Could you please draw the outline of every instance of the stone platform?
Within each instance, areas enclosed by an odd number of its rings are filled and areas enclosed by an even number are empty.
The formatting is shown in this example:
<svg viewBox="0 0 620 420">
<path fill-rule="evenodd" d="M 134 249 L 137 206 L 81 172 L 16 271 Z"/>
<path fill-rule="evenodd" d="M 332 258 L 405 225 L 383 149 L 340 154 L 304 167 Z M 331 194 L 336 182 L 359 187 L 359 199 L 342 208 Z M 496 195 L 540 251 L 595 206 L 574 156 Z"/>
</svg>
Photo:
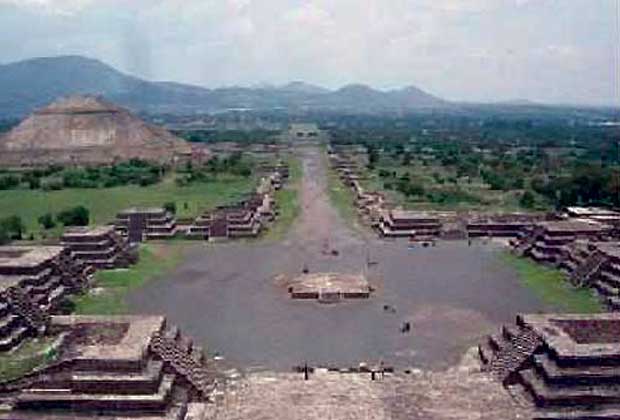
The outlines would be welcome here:
<svg viewBox="0 0 620 420">
<path fill-rule="evenodd" d="M 129 245 L 127 239 L 118 234 L 114 226 L 99 226 L 97 227 L 82 227 L 70 228 L 66 230 L 61 239 L 61 245 L 70 249 L 74 256 L 98 269 L 104 269 L 125 268 L 137 262 L 138 258 L 138 253 L 136 248 Z"/>
<path fill-rule="evenodd" d="M 327 303 L 330 302 L 336 302 L 347 299 L 368 299 L 372 291 L 372 288 L 366 278 L 362 275 L 345 274 L 335 273 L 315 273 L 311 274 L 305 274 L 292 279 L 288 285 L 288 291 L 292 299 L 309 299 Z"/>
<path fill-rule="evenodd" d="M 174 238 L 177 233 L 177 229 L 176 220 L 172 214 L 162 208 L 130 208 L 118 213 L 115 223 L 116 230 L 123 235 L 127 237 L 130 243 L 141 242 L 145 240 L 162 240 Z"/>
<path fill-rule="evenodd" d="M 538 410 L 535 419 L 620 419 L 620 314 L 614 313 L 589 315 L 554 314 L 542 315 L 521 315 L 517 317 L 517 325 L 504 327 L 501 334 L 492 336 L 480 346 L 480 357 L 489 370 L 506 384 L 518 384 L 528 394 Z"/>
<path fill-rule="evenodd" d="M 205 405 L 215 387 L 214 375 L 209 372 L 203 350 L 181 335 L 178 328 L 167 324 L 163 316 L 127 316 L 113 317 L 91 316 L 57 316 L 52 318 L 48 333 L 63 337 L 58 356 L 54 362 L 13 382 L 1 384 L 2 392 L 0 396 L 6 411 L 0 413 L 0 419 L 48 419 L 50 413 L 54 413 L 54 419 L 131 418 L 170 420 L 179 419 L 188 419 L 188 408 L 193 402 L 191 413 L 196 414 L 199 405 Z"/>
<path fill-rule="evenodd" d="M 50 314 L 60 310 L 67 295 L 82 292 L 88 286 L 92 272 L 91 267 L 78 260 L 65 247 L 51 246 L 9 246 L 0 248 L 0 351 L 8 351 L 18 346 L 25 338 L 45 332 Z"/>
</svg>

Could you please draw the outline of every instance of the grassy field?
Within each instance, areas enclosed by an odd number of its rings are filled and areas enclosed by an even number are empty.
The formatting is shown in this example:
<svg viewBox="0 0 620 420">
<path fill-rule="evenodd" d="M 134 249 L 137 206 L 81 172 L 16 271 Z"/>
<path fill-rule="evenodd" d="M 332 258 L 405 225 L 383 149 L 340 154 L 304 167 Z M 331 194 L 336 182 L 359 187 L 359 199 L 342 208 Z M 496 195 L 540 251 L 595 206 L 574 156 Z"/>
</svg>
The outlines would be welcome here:
<svg viewBox="0 0 620 420">
<path fill-rule="evenodd" d="M 335 171 L 331 169 L 328 169 L 328 181 L 327 190 L 329 198 L 331 202 L 347 225 L 358 232 L 363 230 L 363 229 L 359 222 L 357 211 L 354 201 L 354 196 L 352 190 L 344 184 Z"/>
<path fill-rule="evenodd" d="M 562 272 L 556 269 L 550 268 L 527 259 L 506 253 L 501 256 L 502 262 L 514 267 L 524 285 L 531 289 L 544 303 L 551 306 L 556 310 L 560 312 L 571 313 L 596 313 L 604 311 L 604 307 L 590 289 L 582 289 L 572 287 Z"/>
<path fill-rule="evenodd" d="M 208 183 L 195 183 L 188 186 L 178 186 L 170 180 L 149 187 L 129 186 L 100 189 L 69 189 L 51 192 L 23 190 L 0 191 L 0 218 L 16 215 L 20 216 L 26 225 L 28 234 L 33 233 L 38 237 L 42 231 L 37 218 L 46 213 L 56 213 L 62 210 L 79 205 L 87 207 L 90 211 L 90 221 L 92 225 L 112 222 L 117 212 L 131 206 L 162 206 L 165 202 L 175 201 L 177 208 L 177 217 L 196 217 L 205 209 L 230 202 L 251 191 L 255 184 L 254 178 L 229 177 Z M 58 236 L 60 228 L 47 233 L 47 236 Z"/>
<path fill-rule="evenodd" d="M 127 313 L 125 298 L 129 292 L 144 285 L 147 281 L 151 280 L 163 274 L 181 262 L 184 248 L 183 242 L 177 241 L 166 244 L 154 244 L 142 245 L 140 249 L 140 259 L 137 264 L 126 270 L 120 270 L 100 271 L 96 273 L 96 281 L 95 288 L 88 294 L 74 298 L 75 308 L 75 313 L 83 315 L 115 315 Z"/>
<path fill-rule="evenodd" d="M 301 212 L 301 206 L 299 198 L 299 192 L 303 175 L 303 169 L 300 160 L 292 158 L 288 161 L 290 172 L 290 176 L 288 184 L 275 193 L 275 199 L 277 203 L 279 212 L 278 218 L 275 222 L 269 229 L 263 238 L 267 240 L 279 240 L 288 232 Z"/>
<path fill-rule="evenodd" d="M 53 344 L 57 337 L 53 336 L 45 337 L 32 339 L 25 342 L 14 352 L 8 353 L 4 353 L 0 355 L 0 381 L 4 382 L 19 378 L 39 367 L 43 367 L 53 361 L 57 355 Z"/>
</svg>

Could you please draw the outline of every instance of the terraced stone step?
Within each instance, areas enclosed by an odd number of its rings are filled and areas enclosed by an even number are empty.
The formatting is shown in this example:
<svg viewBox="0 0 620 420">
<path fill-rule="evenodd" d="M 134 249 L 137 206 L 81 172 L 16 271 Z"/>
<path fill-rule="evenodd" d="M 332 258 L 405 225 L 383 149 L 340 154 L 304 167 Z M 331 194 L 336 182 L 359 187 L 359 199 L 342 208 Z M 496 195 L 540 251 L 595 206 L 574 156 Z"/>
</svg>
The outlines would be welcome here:
<svg viewBox="0 0 620 420">
<path fill-rule="evenodd" d="M 156 394 L 89 394 L 73 393 L 71 389 L 31 389 L 24 391 L 16 397 L 15 405 L 19 409 L 48 410 L 59 409 L 83 411 L 96 410 L 106 412 L 124 411 L 129 412 L 144 412 L 165 411 L 174 383 L 175 375 L 164 375 Z"/>
<path fill-rule="evenodd" d="M 486 343 L 478 346 L 478 350 L 479 356 L 483 364 L 486 365 L 491 362 L 495 354 L 495 353 L 488 343 Z"/>
<path fill-rule="evenodd" d="M 28 332 L 28 327 L 22 326 L 11 331 L 10 335 L 7 336 L 0 339 L 0 351 L 8 351 L 20 344 L 21 342 L 26 336 Z"/>
<path fill-rule="evenodd" d="M 0 316 L 4 316 L 8 314 L 9 312 L 9 306 L 7 302 L 6 301 L 2 301 L 1 303 L 0 301 Z"/>
<path fill-rule="evenodd" d="M 606 299 L 605 302 L 609 307 L 612 311 L 620 311 L 620 296 L 611 296 Z"/>
<path fill-rule="evenodd" d="M 620 289 L 608 283 L 602 279 L 598 280 L 593 285 L 600 294 L 607 296 L 615 296 L 620 295 Z"/>
<path fill-rule="evenodd" d="M 84 372 L 73 373 L 70 378 L 72 385 L 72 389 L 80 392 L 96 394 L 113 392 L 121 394 L 151 393 L 156 392 L 163 377 L 163 362 L 158 360 L 150 359 L 143 372 L 137 373 Z"/>
<path fill-rule="evenodd" d="M 172 326 L 166 326 L 163 336 L 164 338 L 176 341 L 178 340 L 180 336 L 180 332 L 179 328 L 175 325 L 170 325 Z"/>
<path fill-rule="evenodd" d="M 607 283 L 614 287 L 620 287 L 620 274 L 617 274 L 607 269 L 603 270 L 599 273 L 599 279 L 603 280 Z"/>
<path fill-rule="evenodd" d="M 620 384 L 620 366 L 604 366 L 574 367 L 561 367 L 557 365 L 555 361 L 551 359 L 547 353 L 535 355 L 535 364 L 537 369 L 544 377 L 546 382 L 558 386 L 566 385 L 571 387 L 577 384 Z"/>
<path fill-rule="evenodd" d="M 9 313 L 0 318 L 0 336 L 5 336 L 11 333 L 11 331 L 15 328 L 19 321 L 19 316 Z"/>
<path fill-rule="evenodd" d="M 568 388 L 558 388 L 549 386 L 532 370 L 520 371 L 521 381 L 525 387 L 531 394 L 535 401 L 537 406 L 541 407 L 564 406 L 590 406 L 594 404 L 620 404 L 620 386 L 587 386 L 581 385 Z"/>
<path fill-rule="evenodd" d="M 205 356 L 203 348 L 199 346 L 193 345 L 192 348 L 191 355 L 192 357 L 197 363 L 202 364 L 206 362 L 206 356 Z"/>
<path fill-rule="evenodd" d="M 620 408 L 607 408 L 609 409 L 587 410 L 576 410 L 574 409 L 562 411 L 539 411 L 534 414 L 532 420 L 620 420 Z"/>
<path fill-rule="evenodd" d="M 503 335 L 497 334 L 492 334 L 488 336 L 488 343 L 490 348 L 495 352 L 501 351 L 504 347 L 508 344 L 504 338 Z"/>
</svg>

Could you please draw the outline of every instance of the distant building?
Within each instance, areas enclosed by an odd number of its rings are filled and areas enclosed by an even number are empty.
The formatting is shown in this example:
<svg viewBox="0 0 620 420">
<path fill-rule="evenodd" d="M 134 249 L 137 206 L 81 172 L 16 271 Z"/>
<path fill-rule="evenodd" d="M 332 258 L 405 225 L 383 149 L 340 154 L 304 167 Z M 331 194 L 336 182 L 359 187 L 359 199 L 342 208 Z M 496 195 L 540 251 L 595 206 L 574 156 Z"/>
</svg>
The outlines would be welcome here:
<svg viewBox="0 0 620 420">
<path fill-rule="evenodd" d="M 291 137 L 300 139 L 304 140 L 309 139 L 313 139 L 319 137 L 320 130 L 316 124 L 310 123 L 298 123 L 290 125 L 289 132 Z"/>
</svg>

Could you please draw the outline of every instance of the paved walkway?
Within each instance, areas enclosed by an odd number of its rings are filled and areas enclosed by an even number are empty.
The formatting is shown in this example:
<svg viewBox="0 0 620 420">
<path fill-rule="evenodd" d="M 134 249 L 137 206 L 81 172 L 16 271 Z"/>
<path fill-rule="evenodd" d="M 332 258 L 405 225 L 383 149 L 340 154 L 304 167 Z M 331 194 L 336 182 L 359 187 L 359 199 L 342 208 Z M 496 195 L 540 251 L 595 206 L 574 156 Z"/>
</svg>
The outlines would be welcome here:
<svg viewBox="0 0 620 420">
<path fill-rule="evenodd" d="M 311 375 L 309 381 L 304 381 L 302 374 L 264 372 L 251 374 L 230 383 L 228 388 L 217 399 L 215 420 L 389 420 L 505 420 L 528 419 L 532 416 L 528 404 L 518 404 L 502 387 L 484 374 L 480 373 L 473 354 L 469 354 L 458 366 L 444 372 L 428 372 L 416 371 L 409 374 L 386 375 L 383 379 L 378 375 L 373 382 L 369 373 L 358 374 L 318 372 Z"/>
</svg>

